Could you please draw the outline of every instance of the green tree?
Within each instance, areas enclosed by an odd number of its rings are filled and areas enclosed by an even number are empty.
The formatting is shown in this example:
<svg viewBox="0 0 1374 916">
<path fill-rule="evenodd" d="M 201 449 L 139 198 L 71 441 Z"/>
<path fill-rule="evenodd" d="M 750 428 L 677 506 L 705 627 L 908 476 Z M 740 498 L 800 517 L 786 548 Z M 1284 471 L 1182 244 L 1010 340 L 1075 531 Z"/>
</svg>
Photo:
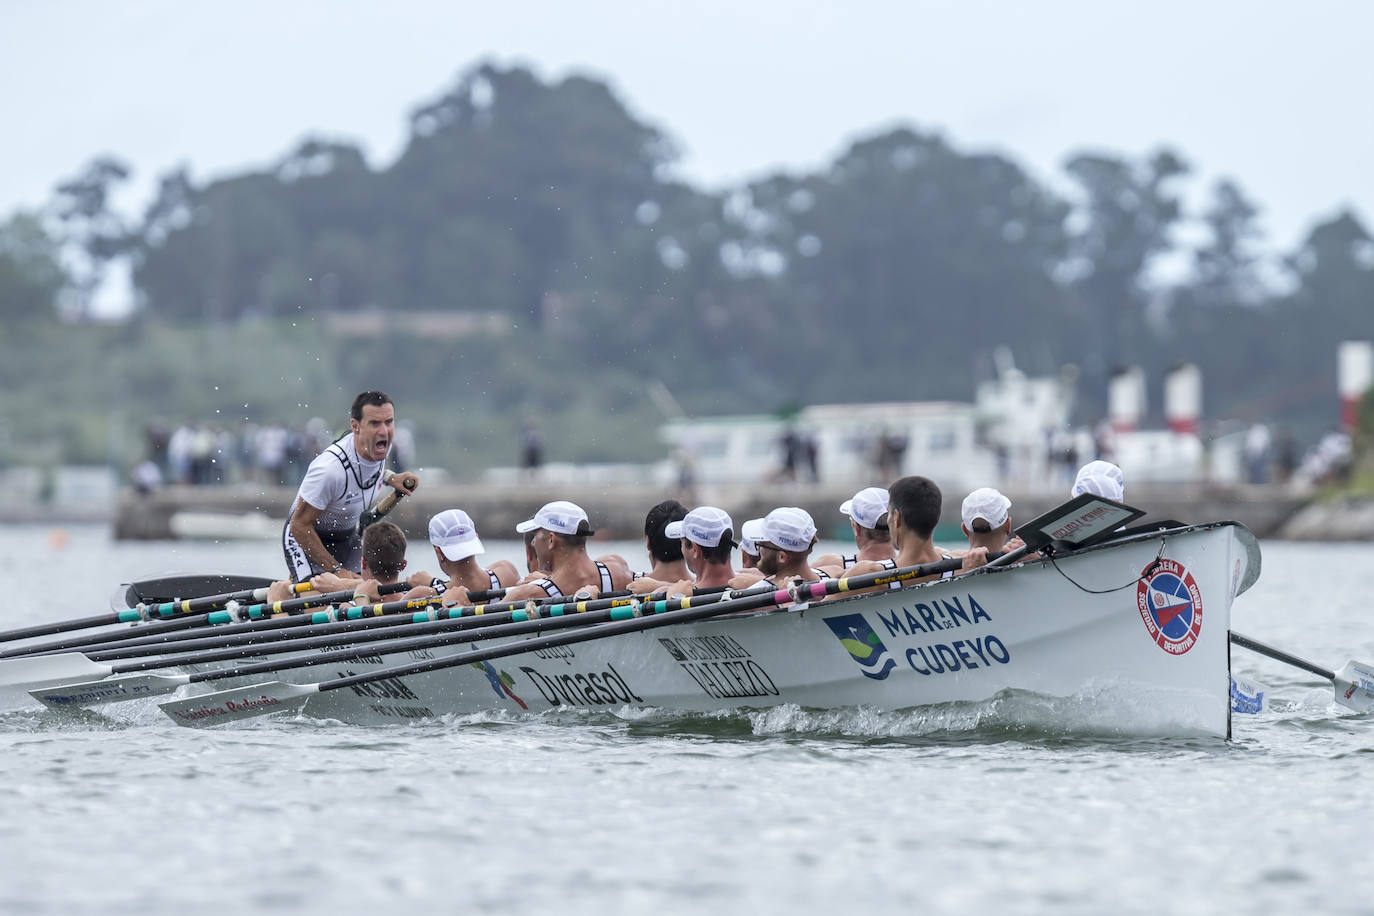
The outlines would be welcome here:
<svg viewBox="0 0 1374 916">
<path fill-rule="evenodd" d="M 75 293 L 74 317 L 78 319 L 88 317 L 93 296 L 103 280 L 108 263 L 127 253 L 134 240 L 124 220 L 113 207 L 111 199 L 116 186 L 128 180 L 132 170 L 123 162 L 110 154 L 94 158 L 80 173 L 58 185 L 52 208 L 63 229 L 74 264 L 72 281 Z"/>
<path fill-rule="evenodd" d="M 796 354 L 870 368 L 851 382 L 862 397 L 908 398 L 966 396 L 975 380 L 972 354 L 1005 343 L 1016 344 L 1023 357 L 1048 369 L 1057 367 L 1057 334 L 1063 298 L 1053 272 L 1066 253 L 1065 205 L 1002 156 L 960 154 L 939 136 L 902 128 L 857 142 L 823 174 L 798 178 L 781 175 L 754 184 L 735 217 L 747 239 L 737 259 L 743 272 L 772 276 L 773 307 L 765 317 L 773 328 L 785 327 L 798 341 L 797 351 L 779 353 L 780 363 L 790 363 L 792 380 L 816 397 L 831 382 Z M 930 347 L 928 341 L 957 341 L 958 347 Z"/>
<path fill-rule="evenodd" d="M 1232 180 L 1220 180 L 1213 187 L 1212 201 L 1203 215 L 1203 221 L 1208 231 L 1209 241 L 1194 252 L 1195 278 L 1190 286 L 1194 301 L 1203 306 L 1231 303 L 1256 304 L 1267 297 L 1257 273 L 1260 260 L 1255 248 L 1265 235 L 1258 225 L 1259 209 Z"/>
<path fill-rule="evenodd" d="M 1169 233 L 1183 212 L 1174 180 L 1188 173 L 1188 165 L 1176 153 L 1163 148 L 1141 163 L 1102 154 L 1079 154 L 1068 160 L 1065 169 L 1081 188 L 1084 200 L 1074 214 L 1070 267 L 1079 315 L 1073 326 L 1086 355 L 1083 366 L 1090 410 L 1102 408 L 1108 375 L 1118 364 L 1149 361 L 1152 336 L 1145 317 L 1150 298 L 1148 271 L 1155 258 L 1173 248 Z"/>
<path fill-rule="evenodd" d="M 1359 218 L 1348 209 L 1314 227 L 1298 250 L 1287 259 L 1299 279 L 1300 286 L 1292 298 L 1292 304 L 1310 333 L 1337 340 L 1347 337 L 1367 338 L 1374 326 L 1370 319 L 1374 306 L 1374 240 Z"/>
<path fill-rule="evenodd" d="M 0 226 L 0 323 L 10 326 L 52 321 L 56 317 L 57 297 L 68 281 L 60 262 L 58 244 L 44 229 L 40 220 L 33 214 L 18 212 Z"/>
<path fill-rule="evenodd" d="M 674 156 L 672 145 L 652 127 L 637 122 L 604 84 L 578 76 L 547 86 L 523 68 L 502 69 L 485 63 L 464 74 L 454 89 L 411 115 L 412 135 L 404 155 L 382 177 L 388 236 L 404 248 L 393 252 L 404 288 L 400 298 L 422 308 L 493 308 L 516 316 L 524 327 L 537 328 L 549 321 L 549 296 L 603 287 L 602 277 L 639 205 L 652 197 L 659 185 L 658 172 Z"/>
</svg>

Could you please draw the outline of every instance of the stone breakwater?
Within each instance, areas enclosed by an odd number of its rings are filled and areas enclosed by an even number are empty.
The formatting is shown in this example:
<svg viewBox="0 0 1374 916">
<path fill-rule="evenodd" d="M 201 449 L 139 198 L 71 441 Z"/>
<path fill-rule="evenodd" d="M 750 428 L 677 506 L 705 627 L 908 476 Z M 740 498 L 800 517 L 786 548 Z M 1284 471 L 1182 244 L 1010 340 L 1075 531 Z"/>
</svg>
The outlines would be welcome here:
<svg viewBox="0 0 1374 916">
<path fill-rule="evenodd" d="M 1301 507 L 1281 526 L 1278 537 L 1291 540 L 1324 541 L 1353 541 L 1374 540 L 1374 496 L 1345 496 L 1310 503 Z"/>
<path fill-rule="evenodd" d="M 508 486 L 478 484 L 427 486 L 401 501 L 389 517 L 413 538 L 426 536 L 428 518 L 446 508 L 461 507 L 472 515 L 484 537 L 515 537 L 514 527 L 550 499 L 570 499 L 586 508 L 600 538 L 631 539 L 642 537 L 644 515 L 651 505 L 672 496 L 688 505 L 713 504 L 726 508 L 738 523 L 784 504 L 805 507 L 816 520 L 822 537 L 849 539 L 848 520 L 838 512 L 838 505 L 868 481 L 842 486 L 793 483 L 705 487 L 689 494 L 639 485 L 581 486 L 532 483 Z M 1185 523 L 1231 520 L 1245 524 L 1261 537 L 1321 538 L 1330 540 L 1374 539 L 1374 498 L 1341 503 L 1312 503 L 1307 496 L 1276 488 L 1191 485 L 1138 485 L 1128 491 L 1129 502 L 1148 511 L 1147 519 L 1175 519 Z M 278 536 L 295 491 L 287 488 L 235 487 L 169 487 L 145 497 L 128 490 L 121 495 L 113 523 L 115 538 L 163 540 L 191 536 L 213 539 Z M 1067 497 L 1061 493 L 1007 491 L 1013 502 L 1014 526 L 1053 508 Z M 959 509 L 964 493 L 946 493 L 939 540 L 951 544 L 959 539 Z"/>
</svg>

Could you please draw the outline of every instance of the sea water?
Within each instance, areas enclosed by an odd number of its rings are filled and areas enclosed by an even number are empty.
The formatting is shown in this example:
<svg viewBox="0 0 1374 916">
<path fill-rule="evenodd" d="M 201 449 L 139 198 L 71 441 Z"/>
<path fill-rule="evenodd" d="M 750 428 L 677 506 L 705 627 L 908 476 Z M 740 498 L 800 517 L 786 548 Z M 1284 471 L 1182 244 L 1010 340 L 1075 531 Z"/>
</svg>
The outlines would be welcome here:
<svg viewBox="0 0 1374 916">
<path fill-rule="evenodd" d="M 301 718 L 270 718 L 213 730 L 179 729 L 148 703 L 75 714 L 34 710 L 0 714 L 0 913 L 364 912 L 635 913 L 1374 913 L 1374 871 L 1367 862 L 1374 814 L 1374 718 L 1335 706 L 1329 682 L 1236 648 L 1235 670 L 1268 686 L 1268 710 L 1236 719 L 1232 741 L 1119 734 L 1086 703 L 1020 696 L 903 712 L 773 710 L 708 716 L 639 711 L 529 715 L 490 714 L 410 725 L 363 728 Z M 0 627 L 101 613 L 116 582 L 162 573 L 208 571 L 276 575 L 283 562 L 274 543 L 114 543 L 104 528 L 27 526 L 0 530 L 0 564 L 7 586 Z M 1350 657 L 1374 662 L 1374 629 L 1367 584 L 1374 546 L 1264 543 L 1264 574 L 1234 607 L 1233 628 L 1336 670 Z M 522 560 L 519 543 L 488 542 L 488 557 Z M 435 566 L 423 543 L 410 551 L 411 568 Z M 611 545 L 637 563 L 640 545 Z"/>
</svg>

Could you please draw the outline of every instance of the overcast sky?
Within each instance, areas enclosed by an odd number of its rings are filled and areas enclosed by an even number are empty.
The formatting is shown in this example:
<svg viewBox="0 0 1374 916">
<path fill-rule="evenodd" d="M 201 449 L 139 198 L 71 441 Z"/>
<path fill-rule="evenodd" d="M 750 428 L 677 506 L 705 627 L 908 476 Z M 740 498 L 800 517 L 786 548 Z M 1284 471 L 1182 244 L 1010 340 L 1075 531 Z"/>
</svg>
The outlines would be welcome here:
<svg viewBox="0 0 1374 916">
<path fill-rule="evenodd" d="M 814 10 L 792 0 L 459 3 L 446 0 L 388 3 L 309 0 L 111 0 L 0 0 L 0 131 L 6 139 L 0 169 L 0 216 L 45 202 L 55 184 L 100 152 L 115 153 L 136 167 L 138 181 L 121 203 L 142 208 L 159 173 L 186 162 L 197 180 L 270 164 L 311 132 L 359 142 L 375 168 L 389 164 L 404 144 L 408 110 L 444 91 L 463 69 L 484 58 L 530 65 L 545 79 L 575 71 L 607 78 L 636 115 L 671 133 L 683 148 L 682 175 L 709 188 L 781 168 L 811 169 L 829 160 L 852 139 L 902 122 L 940 131 L 961 150 L 999 150 L 1053 182 L 1067 153 L 1088 148 L 1138 156 L 1168 142 L 1195 166 L 1196 198 L 1219 175 L 1231 176 L 1262 206 L 1271 246 L 1288 250 L 1314 221 L 1351 204 L 1368 226 L 1374 222 L 1374 126 L 1369 60 L 1374 5 L 1356 0 L 1103 2 L 1098 0 L 848 2 Z"/>
</svg>

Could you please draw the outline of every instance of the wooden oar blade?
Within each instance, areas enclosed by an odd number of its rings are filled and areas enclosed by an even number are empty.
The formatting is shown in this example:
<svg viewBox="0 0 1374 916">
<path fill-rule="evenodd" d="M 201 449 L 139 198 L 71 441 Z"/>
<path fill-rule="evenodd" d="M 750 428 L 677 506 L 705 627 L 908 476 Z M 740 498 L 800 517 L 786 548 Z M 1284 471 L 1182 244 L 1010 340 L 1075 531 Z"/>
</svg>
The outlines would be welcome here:
<svg viewBox="0 0 1374 916">
<path fill-rule="evenodd" d="M 1364 712 L 1374 707 L 1374 667 L 1350 660 L 1345 666 L 1336 673 L 1333 682 L 1335 689 L 1335 698 L 1338 703 L 1353 710 Z"/>
<path fill-rule="evenodd" d="M 271 714 L 277 712 L 299 709 L 308 697 L 318 692 L 318 684 L 295 685 L 272 681 L 159 704 L 160 708 L 177 724 L 188 727 L 203 728 L 227 722 Z"/>
<path fill-rule="evenodd" d="M 137 674 L 114 678 L 62 684 L 30 690 L 29 695 L 52 708 L 84 707 L 135 700 L 169 693 L 190 681 L 186 675 Z"/>
<path fill-rule="evenodd" d="M 20 657 L 0 660 L 0 687 L 19 686 L 26 690 L 42 685 L 105 677 L 111 673 L 111 666 L 94 662 L 79 653 L 64 653 L 52 655 Z"/>
</svg>

